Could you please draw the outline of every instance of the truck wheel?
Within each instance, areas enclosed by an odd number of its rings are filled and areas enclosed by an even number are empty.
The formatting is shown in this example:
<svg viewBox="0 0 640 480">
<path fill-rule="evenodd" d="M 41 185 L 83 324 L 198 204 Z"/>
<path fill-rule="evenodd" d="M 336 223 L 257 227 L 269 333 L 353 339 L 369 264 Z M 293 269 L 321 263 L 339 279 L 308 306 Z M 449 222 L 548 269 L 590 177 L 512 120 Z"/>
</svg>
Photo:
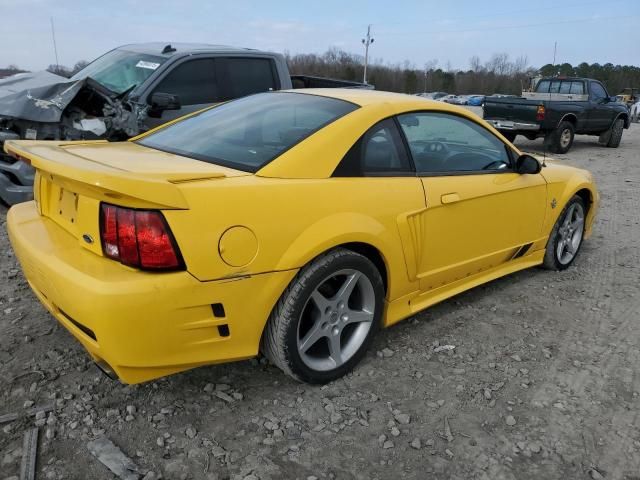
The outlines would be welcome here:
<svg viewBox="0 0 640 480">
<path fill-rule="evenodd" d="M 500 132 L 509 142 L 513 143 L 517 135 L 517 134 L 513 132 L 502 131 Z"/>
<path fill-rule="evenodd" d="M 573 124 L 569 122 L 563 121 L 558 126 L 550 135 L 549 144 L 550 149 L 553 153 L 564 154 L 568 152 L 572 145 L 575 134 L 575 130 Z"/>
<path fill-rule="evenodd" d="M 552 270 L 563 270 L 569 267 L 576 257 L 581 247 L 584 234 L 585 224 L 585 208 L 583 200 L 580 196 L 574 195 L 565 206 L 551 232 L 547 244 L 542 267 Z"/>
<path fill-rule="evenodd" d="M 281 296 L 267 323 L 261 343 L 261 349 L 265 356 L 288 375 L 301 382 L 323 384 L 341 377 L 355 366 L 365 353 L 381 323 L 385 293 L 382 278 L 377 268 L 368 258 L 345 248 L 336 248 L 310 262 L 300 271 Z"/>
<path fill-rule="evenodd" d="M 607 147 L 611 148 L 615 148 L 619 147 L 621 140 L 623 132 L 624 126 L 624 119 L 617 119 L 611 129 L 611 132 L 609 140 L 606 145 Z"/>
</svg>

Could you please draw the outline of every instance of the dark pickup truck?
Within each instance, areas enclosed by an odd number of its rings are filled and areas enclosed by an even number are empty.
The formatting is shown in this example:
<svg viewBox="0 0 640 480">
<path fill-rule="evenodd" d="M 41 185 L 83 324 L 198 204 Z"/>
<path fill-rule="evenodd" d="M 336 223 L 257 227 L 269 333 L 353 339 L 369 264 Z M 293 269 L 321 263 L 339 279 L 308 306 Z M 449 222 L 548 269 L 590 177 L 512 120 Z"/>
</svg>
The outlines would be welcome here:
<svg viewBox="0 0 640 480">
<path fill-rule="evenodd" d="M 121 46 L 100 57 L 69 79 L 46 72 L 24 73 L 0 80 L 0 201 L 12 204 L 32 199 L 33 167 L 1 153 L 3 142 L 14 139 L 53 140 L 124 140 L 182 116 L 214 104 L 260 92 L 296 88 L 374 88 L 362 83 L 303 75 L 291 75 L 283 55 L 251 49 L 211 45 L 150 43 Z"/>
<path fill-rule="evenodd" d="M 541 137 L 545 137 L 545 146 L 554 153 L 565 153 L 571 148 L 575 134 L 600 136 L 599 142 L 609 147 L 618 148 L 624 128 L 629 128 L 630 122 L 629 111 L 625 105 L 616 101 L 616 97 L 610 96 L 604 86 L 597 80 L 582 78 L 542 78 L 537 83 L 533 92 L 523 92 L 521 97 L 513 98 L 502 98 L 486 97 L 482 116 L 512 142 L 518 134 L 532 140 Z"/>
</svg>

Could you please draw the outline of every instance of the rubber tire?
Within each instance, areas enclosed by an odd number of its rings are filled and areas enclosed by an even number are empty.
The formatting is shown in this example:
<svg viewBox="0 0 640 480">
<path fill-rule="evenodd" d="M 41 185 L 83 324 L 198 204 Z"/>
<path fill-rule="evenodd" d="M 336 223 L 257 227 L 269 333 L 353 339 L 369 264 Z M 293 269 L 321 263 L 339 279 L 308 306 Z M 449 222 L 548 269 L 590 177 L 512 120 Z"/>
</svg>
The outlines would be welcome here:
<svg viewBox="0 0 640 480">
<path fill-rule="evenodd" d="M 606 145 L 609 148 L 615 148 L 619 147 L 623 133 L 624 127 L 624 119 L 617 119 L 614 124 L 611 128 L 611 134 L 609 140 Z"/>
<path fill-rule="evenodd" d="M 547 243 L 543 263 L 542 265 L 544 269 L 559 271 L 567 269 L 575 260 L 578 255 L 584 239 L 584 229 L 582 239 L 577 251 L 572 260 L 566 265 L 559 262 L 556 252 L 559 239 L 557 235 L 559 229 L 566 216 L 568 208 L 575 203 L 578 203 L 582 205 L 585 216 L 586 217 L 587 211 L 582 198 L 578 195 L 574 195 L 567 204 L 566 204 L 558 218 L 552 230 Z M 585 226 L 586 224 L 586 218 L 585 219 Z"/>
<path fill-rule="evenodd" d="M 571 122 L 563 121 L 558 126 L 550 135 L 549 142 L 549 148 L 551 152 L 559 154 L 563 154 L 567 153 L 570 149 L 573 143 L 575 136 L 575 127 Z M 561 147 L 560 141 L 562 133 L 565 129 L 569 129 L 571 133 L 571 139 L 567 147 Z"/>
<path fill-rule="evenodd" d="M 318 257 L 305 266 L 295 277 L 281 296 L 269 318 L 261 342 L 261 351 L 271 362 L 297 381 L 314 384 L 324 384 L 337 379 L 349 372 L 361 360 L 375 335 L 381 326 L 385 292 L 382 278 L 377 268 L 368 258 L 353 251 L 343 248 L 335 248 Z M 359 350 L 344 365 L 329 371 L 317 371 L 310 368 L 302 361 L 297 350 L 298 323 L 304 307 L 310 295 L 319 284 L 332 273 L 346 268 L 355 269 L 366 275 L 372 283 L 376 297 L 373 324 Z"/>
<path fill-rule="evenodd" d="M 511 143 L 513 143 L 515 140 L 517 136 L 517 134 L 513 132 L 501 131 L 499 132 Z"/>
</svg>

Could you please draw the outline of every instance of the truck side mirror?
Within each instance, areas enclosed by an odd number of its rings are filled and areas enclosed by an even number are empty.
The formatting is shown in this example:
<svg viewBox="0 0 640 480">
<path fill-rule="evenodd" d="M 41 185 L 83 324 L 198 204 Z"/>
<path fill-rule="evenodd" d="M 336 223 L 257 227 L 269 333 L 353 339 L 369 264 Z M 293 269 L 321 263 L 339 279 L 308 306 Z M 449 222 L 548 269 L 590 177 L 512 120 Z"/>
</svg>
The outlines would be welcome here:
<svg viewBox="0 0 640 480">
<path fill-rule="evenodd" d="M 160 92 L 156 92 L 151 95 L 151 109 L 156 112 L 161 112 L 165 110 L 177 110 L 181 108 L 179 97 L 176 95 L 165 93 Z"/>
<path fill-rule="evenodd" d="M 539 161 L 530 155 L 526 154 L 522 154 L 517 158 L 516 163 L 516 172 L 522 174 L 536 174 L 540 173 L 542 167 Z"/>
</svg>

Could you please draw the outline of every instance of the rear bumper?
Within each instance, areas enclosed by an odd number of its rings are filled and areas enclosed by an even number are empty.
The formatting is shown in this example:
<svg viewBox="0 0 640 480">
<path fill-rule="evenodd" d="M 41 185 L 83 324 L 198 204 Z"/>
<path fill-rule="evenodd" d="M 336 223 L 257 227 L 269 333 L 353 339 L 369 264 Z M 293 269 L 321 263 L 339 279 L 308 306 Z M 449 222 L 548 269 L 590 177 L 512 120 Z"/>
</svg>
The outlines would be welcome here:
<svg viewBox="0 0 640 480">
<path fill-rule="evenodd" d="M 540 131 L 540 124 L 532 123 L 517 122 L 504 120 L 484 119 L 488 122 L 495 128 L 499 130 L 512 131 Z"/>
<path fill-rule="evenodd" d="M 13 163 L 5 162 L 0 154 L 0 199 L 10 205 L 33 200 L 33 186 L 35 169 L 23 162 L 19 161 Z"/>
<path fill-rule="evenodd" d="M 106 363 L 125 383 L 137 383 L 202 365 L 249 358 L 257 354 L 263 328 L 273 306 L 296 272 L 292 270 L 217 281 L 200 282 L 187 272 L 152 273 L 135 270 L 91 252 L 80 246 L 79 241 L 47 218 L 39 216 L 33 201 L 12 207 L 6 217 L 10 239 L 30 286 L 48 311 L 77 338 L 96 361 Z M 217 308 L 215 315 L 212 304 L 222 304 L 224 312 Z"/>
</svg>

